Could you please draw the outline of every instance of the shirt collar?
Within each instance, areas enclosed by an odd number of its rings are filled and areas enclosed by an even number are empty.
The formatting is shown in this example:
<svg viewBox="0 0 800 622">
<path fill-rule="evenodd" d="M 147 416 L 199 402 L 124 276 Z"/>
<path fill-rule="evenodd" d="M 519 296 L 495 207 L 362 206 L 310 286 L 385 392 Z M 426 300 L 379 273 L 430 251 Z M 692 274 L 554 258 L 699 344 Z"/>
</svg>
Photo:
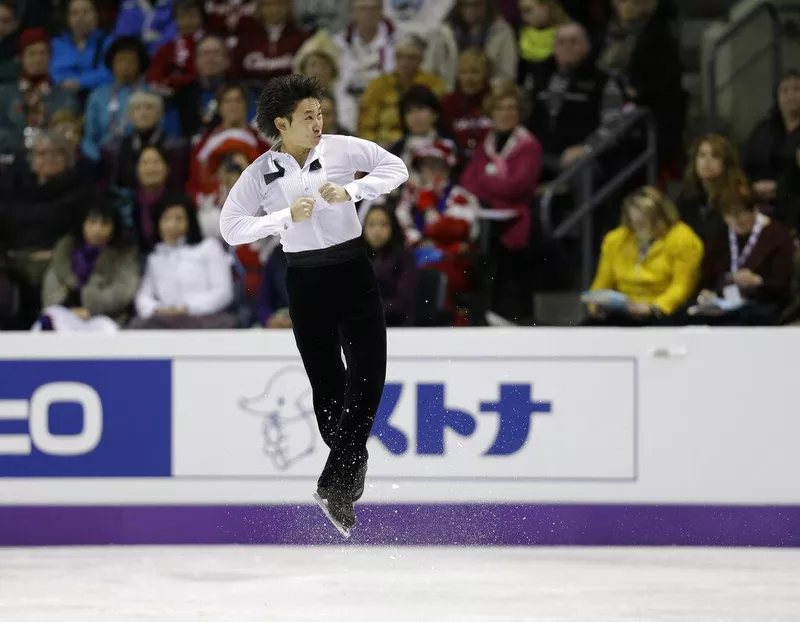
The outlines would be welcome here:
<svg viewBox="0 0 800 622">
<path fill-rule="evenodd" d="M 320 158 L 324 153 L 324 148 L 325 136 L 324 134 L 318 146 L 311 149 L 306 160 L 305 166 L 307 166 L 315 160 Z M 269 151 L 272 153 L 273 160 L 276 157 L 286 159 L 288 158 L 294 160 L 289 154 L 280 151 L 281 144 L 281 140 L 279 139 L 271 146 Z"/>
</svg>

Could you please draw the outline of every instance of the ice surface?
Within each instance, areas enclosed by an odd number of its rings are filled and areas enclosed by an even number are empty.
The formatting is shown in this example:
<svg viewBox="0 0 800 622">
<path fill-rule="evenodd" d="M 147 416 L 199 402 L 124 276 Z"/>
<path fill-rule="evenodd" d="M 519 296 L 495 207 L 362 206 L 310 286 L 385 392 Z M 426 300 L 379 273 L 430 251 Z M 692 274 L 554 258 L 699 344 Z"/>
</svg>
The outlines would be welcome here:
<svg viewBox="0 0 800 622">
<path fill-rule="evenodd" d="M 352 546 L 305 548 L 243 546 L 239 547 L 144 547 L 0 549 L 0 621 L 5 622 L 229 621 L 244 622 L 396 622 L 652 622 L 789 622 L 800 621 L 800 550 L 725 549 L 447 548 L 360 548 Z"/>
</svg>

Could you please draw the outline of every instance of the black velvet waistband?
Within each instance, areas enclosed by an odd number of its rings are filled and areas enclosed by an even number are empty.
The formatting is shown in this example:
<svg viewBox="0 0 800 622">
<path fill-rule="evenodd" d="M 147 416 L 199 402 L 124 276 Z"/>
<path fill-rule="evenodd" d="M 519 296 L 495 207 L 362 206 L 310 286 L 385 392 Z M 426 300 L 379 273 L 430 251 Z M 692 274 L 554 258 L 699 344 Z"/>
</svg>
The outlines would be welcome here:
<svg viewBox="0 0 800 622">
<path fill-rule="evenodd" d="M 317 267 L 333 265 L 343 263 L 359 257 L 366 254 L 366 245 L 360 236 L 347 241 L 327 248 L 296 252 L 285 252 L 288 267 Z"/>
</svg>

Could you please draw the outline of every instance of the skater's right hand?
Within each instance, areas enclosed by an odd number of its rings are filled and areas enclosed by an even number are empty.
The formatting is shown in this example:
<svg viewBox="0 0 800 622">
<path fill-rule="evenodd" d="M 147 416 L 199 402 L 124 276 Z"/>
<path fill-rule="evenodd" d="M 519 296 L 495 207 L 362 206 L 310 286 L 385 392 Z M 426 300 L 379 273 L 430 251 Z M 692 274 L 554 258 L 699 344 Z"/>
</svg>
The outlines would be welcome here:
<svg viewBox="0 0 800 622">
<path fill-rule="evenodd" d="M 315 201 L 314 198 L 308 197 L 300 197 L 292 204 L 290 208 L 293 222 L 299 223 L 304 221 L 311 217 L 313 210 Z"/>
</svg>

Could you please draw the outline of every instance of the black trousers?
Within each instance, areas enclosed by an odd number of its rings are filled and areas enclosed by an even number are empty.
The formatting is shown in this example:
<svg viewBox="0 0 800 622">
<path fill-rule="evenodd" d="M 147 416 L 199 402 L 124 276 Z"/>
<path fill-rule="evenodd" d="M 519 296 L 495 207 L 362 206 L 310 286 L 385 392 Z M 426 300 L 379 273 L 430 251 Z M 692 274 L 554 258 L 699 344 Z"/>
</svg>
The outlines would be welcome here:
<svg viewBox="0 0 800 622">
<path fill-rule="evenodd" d="M 387 350 L 384 312 L 377 279 L 366 253 L 362 252 L 356 257 L 332 264 L 306 267 L 293 265 L 288 253 L 287 286 L 290 313 L 296 342 L 312 388 L 314 409 L 322 439 L 331 450 L 318 483 L 319 487 L 351 490 L 354 486 L 358 469 L 368 458 L 366 446 L 385 384 Z M 342 350 L 347 366 L 342 362 Z"/>
</svg>

